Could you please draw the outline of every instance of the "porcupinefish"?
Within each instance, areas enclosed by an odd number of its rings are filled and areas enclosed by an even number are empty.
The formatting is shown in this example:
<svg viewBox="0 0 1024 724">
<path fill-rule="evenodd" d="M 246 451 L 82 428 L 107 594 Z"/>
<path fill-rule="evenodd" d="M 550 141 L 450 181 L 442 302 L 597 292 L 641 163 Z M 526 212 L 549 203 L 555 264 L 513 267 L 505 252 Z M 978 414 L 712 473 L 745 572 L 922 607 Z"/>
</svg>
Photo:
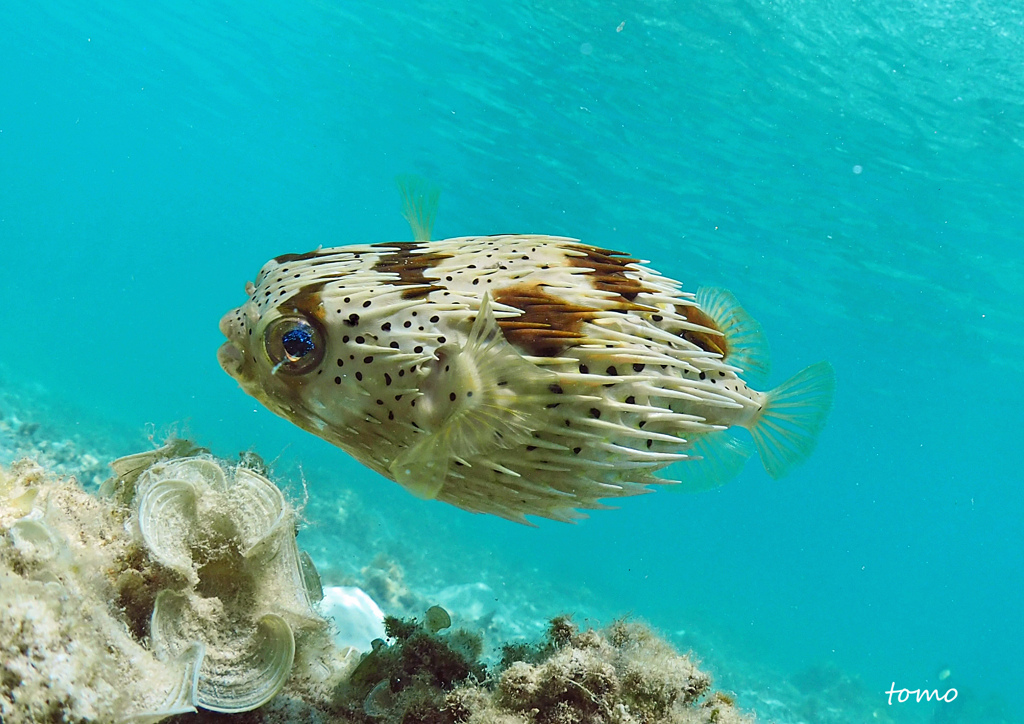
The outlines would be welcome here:
<svg viewBox="0 0 1024 724">
<path fill-rule="evenodd" d="M 747 427 L 767 472 L 776 478 L 809 455 L 831 407 L 835 376 L 828 362 L 814 364 L 767 393 L 747 385 L 767 372 L 767 349 L 762 331 L 729 292 L 713 288 L 683 293 L 680 284 L 622 252 L 592 246 L 570 238 L 534 235 L 471 236 L 429 242 L 429 226 L 413 223 L 418 241 L 346 246 L 280 256 L 267 263 L 247 287 L 248 301 L 223 317 L 220 328 L 228 339 L 217 355 L 223 368 L 268 409 L 350 453 L 360 462 L 419 496 L 525 523 L 527 514 L 567 521 L 583 516 L 577 509 L 603 508 L 600 500 L 648 492 L 648 484 L 678 483 L 653 475 L 668 466 L 682 489 L 701 490 L 720 484 L 736 474 L 753 450 L 730 428 Z"/>
</svg>

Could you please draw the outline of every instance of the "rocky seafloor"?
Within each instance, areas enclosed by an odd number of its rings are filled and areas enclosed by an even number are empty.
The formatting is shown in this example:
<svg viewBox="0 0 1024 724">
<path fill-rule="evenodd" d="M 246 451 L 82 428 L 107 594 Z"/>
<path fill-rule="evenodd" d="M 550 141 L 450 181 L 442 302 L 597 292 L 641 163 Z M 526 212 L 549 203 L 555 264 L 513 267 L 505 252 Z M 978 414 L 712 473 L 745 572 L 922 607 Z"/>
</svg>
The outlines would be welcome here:
<svg viewBox="0 0 1024 724">
<path fill-rule="evenodd" d="M 373 513 L 353 492 L 307 505 L 300 519 L 291 503 L 258 482 L 241 493 L 234 480 L 268 473 L 255 456 L 227 462 L 190 447 L 147 460 L 158 472 L 114 473 L 109 464 L 127 453 L 156 450 L 161 439 L 94 426 L 70 429 L 44 395 L 4 386 L 0 394 L 0 722 L 71 721 L 302 721 L 501 722 L 505 724 L 572 722 L 776 722 L 780 724 L 843 724 L 857 722 L 1011 722 L 999 703 L 970 699 L 956 707 L 924 708 L 894 717 L 878 693 L 869 691 L 857 679 L 828 664 L 785 676 L 743 660 L 705 652 L 726 650 L 694 630 L 665 639 L 636 621 L 608 620 L 596 625 L 585 601 L 570 600 L 530 580 L 518 592 L 482 569 L 474 582 L 445 581 L 437 571 L 366 533 Z M 364 591 L 389 618 L 385 636 L 360 652 L 339 643 L 342 609 L 325 610 L 298 556 L 294 533 L 297 523 L 337 514 L 339 509 L 357 510 L 364 527 L 324 526 L 298 538 L 308 547 L 328 589 Z M 248 530 L 251 511 L 232 521 L 209 512 L 229 508 L 226 500 L 256 499 L 269 513 L 262 530 Z M 234 536 L 198 535 L 177 543 L 173 533 L 187 517 L 198 531 L 230 530 Z M 428 611 L 450 612 L 454 625 L 434 626 Z M 233 677 L 242 669 L 255 672 L 238 684 Z M 147 495 L 135 501 L 138 478 Z M 331 563 L 344 548 L 344 567 Z M 491 590 L 503 585 L 500 605 Z M 169 464 L 171 480 L 159 479 Z M 191 460 L 184 471 L 175 460 Z"/>
</svg>

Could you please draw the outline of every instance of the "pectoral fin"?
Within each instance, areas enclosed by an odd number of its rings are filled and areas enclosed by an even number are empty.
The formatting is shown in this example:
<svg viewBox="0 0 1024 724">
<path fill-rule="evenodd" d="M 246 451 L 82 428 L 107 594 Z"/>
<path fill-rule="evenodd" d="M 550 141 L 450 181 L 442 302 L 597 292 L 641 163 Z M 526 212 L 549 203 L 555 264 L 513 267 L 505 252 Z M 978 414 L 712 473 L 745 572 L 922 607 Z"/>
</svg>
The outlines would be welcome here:
<svg viewBox="0 0 1024 724">
<path fill-rule="evenodd" d="M 399 455 L 389 468 L 394 479 L 419 497 L 429 499 L 437 497 L 444 485 L 452 458 L 466 459 L 523 444 L 531 438 L 533 430 L 529 423 L 531 406 L 541 404 L 537 400 L 538 390 L 546 390 L 558 377 L 523 358 L 505 338 L 493 313 L 489 294 L 485 293 L 479 310 L 465 344 L 451 360 L 452 371 L 433 393 L 443 400 L 453 394 L 459 405 L 452 409 L 436 431 L 422 436 L 422 440 Z"/>
<path fill-rule="evenodd" d="M 423 436 L 422 441 L 408 449 L 394 460 L 389 468 L 393 478 L 415 496 L 424 499 L 435 499 L 446 481 L 451 454 L 443 441 L 437 434 Z"/>
</svg>

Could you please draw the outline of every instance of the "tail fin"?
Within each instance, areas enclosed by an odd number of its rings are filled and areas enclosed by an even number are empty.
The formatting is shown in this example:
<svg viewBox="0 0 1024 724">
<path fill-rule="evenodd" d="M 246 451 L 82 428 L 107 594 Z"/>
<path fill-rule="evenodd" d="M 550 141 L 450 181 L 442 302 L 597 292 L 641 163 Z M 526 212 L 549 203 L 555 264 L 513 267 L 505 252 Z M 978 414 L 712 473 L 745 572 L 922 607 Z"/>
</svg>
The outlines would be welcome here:
<svg viewBox="0 0 1024 724">
<path fill-rule="evenodd" d="M 793 467 L 809 457 L 815 446 L 817 437 L 824 425 L 832 405 L 835 388 L 835 373 L 829 362 L 820 362 L 806 368 L 767 394 L 765 404 L 750 428 L 758 453 L 767 472 L 774 478 L 782 477 Z"/>
</svg>

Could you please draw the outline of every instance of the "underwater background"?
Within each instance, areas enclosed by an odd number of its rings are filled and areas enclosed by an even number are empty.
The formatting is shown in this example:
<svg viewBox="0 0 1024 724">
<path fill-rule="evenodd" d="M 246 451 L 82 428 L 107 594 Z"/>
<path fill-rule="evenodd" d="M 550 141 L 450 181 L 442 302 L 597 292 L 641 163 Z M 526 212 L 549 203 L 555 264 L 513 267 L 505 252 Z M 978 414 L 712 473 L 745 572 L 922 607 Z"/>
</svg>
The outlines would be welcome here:
<svg viewBox="0 0 1024 724">
<path fill-rule="evenodd" d="M 997 0 L 945 1 L 495 2 L 78 2 L 7 0 L 0 30 L 0 376 L 5 405 L 23 404 L 45 424 L 111 457 L 136 451 L 176 430 L 226 457 L 253 450 L 309 492 L 308 527 L 300 538 L 328 579 L 369 564 L 354 551 L 377 550 L 402 566 L 411 585 L 428 592 L 478 591 L 474 602 L 511 616 L 641 617 L 710 662 L 712 671 L 765 721 L 856 721 L 861 703 L 880 721 L 1020 721 L 1024 670 L 1024 477 L 1019 460 L 1024 422 L 1024 188 L 1024 8 Z M 217 365 L 218 319 L 245 299 L 244 285 L 271 256 L 333 245 L 409 239 L 394 178 L 416 171 L 443 188 L 434 238 L 489 233 L 555 233 L 640 256 L 693 292 L 699 285 L 727 286 L 763 325 L 772 344 L 773 384 L 821 358 L 832 362 L 839 378 L 835 407 L 812 460 L 781 481 L 772 481 L 755 460 L 727 486 L 694 496 L 658 490 L 572 526 L 542 521 L 533 529 L 419 500 L 255 403 Z M 773 676 L 820 692 L 814 711 L 772 713 Z M 887 704 L 889 685 L 959 689 L 957 704 Z"/>
</svg>

